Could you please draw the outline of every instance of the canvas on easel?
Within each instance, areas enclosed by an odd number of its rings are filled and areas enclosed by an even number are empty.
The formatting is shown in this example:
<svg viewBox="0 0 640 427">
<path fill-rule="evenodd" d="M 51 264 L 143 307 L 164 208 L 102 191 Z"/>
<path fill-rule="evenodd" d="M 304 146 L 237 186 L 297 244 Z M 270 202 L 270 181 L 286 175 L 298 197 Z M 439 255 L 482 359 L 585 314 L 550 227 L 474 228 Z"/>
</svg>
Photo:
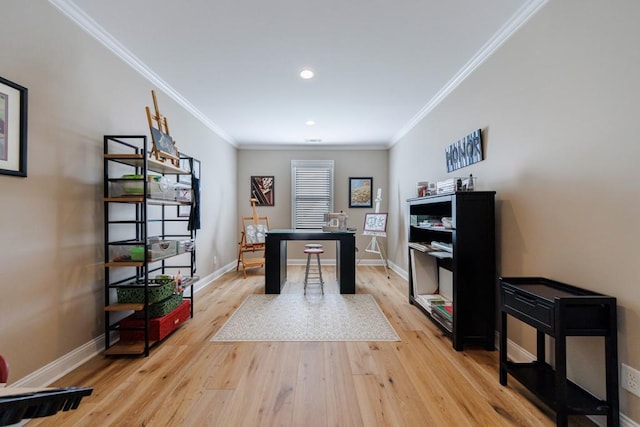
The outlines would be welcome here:
<svg viewBox="0 0 640 427">
<path fill-rule="evenodd" d="M 236 272 L 242 264 L 243 277 L 246 278 L 246 268 L 255 267 L 263 267 L 265 263 L 264 250 L 265 252 L 265 239 L 269 226 L 268 217 L 264 216 L 258 216 L 256 207 L 257 199 L 252 198 L 251 201 L 253 216 L 242 216 L 241 219 L 242 224 L 241 237 L 239 244 L 239 249 Z M 253 254 L 250 257 L 245 255 L 249 253 Z"/>
<path fill-rule="evenodd" d="M 150 108 L 146 106 L 146 111 L 153 144 L 150 156 L 154 156 L 156 160 L 163 162 L 168 159 L 174 166 L 179 167 L 180 165 L 179 153 L 174 140 L 170 135 L 166 117 L 161 114 L 158 107 L 155 91 L 151 90 L 155 110 L 155 114 L 151 114 Z M 154 128 L 154 121 L 156 126 Z"/>
<path fill-rule="evenodd" d="M 363 235 L 370 235 L 375 236 L 386 237 L 386 231 L 387 213 L 365 213 L 365 221 L 363 231 Z"/>
</svg>

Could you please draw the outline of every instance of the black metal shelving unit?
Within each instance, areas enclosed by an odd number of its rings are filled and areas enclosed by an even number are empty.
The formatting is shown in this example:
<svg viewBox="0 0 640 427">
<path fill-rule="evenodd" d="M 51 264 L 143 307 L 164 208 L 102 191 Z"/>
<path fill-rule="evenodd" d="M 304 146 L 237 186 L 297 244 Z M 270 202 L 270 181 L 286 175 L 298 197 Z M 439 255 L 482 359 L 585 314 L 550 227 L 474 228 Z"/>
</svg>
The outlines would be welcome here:
<svg viewBox="0 0 640 427">
<path fill-rule="evenodd" d="M 161 161 L 149 156 L 150 149 L 147 137 L 143 135 L 104 135 L 104 276 L 105 284 L 104 300 L 105 356 L 148 356 L 150 348 L 155 342 L 150 335 L 149 285 L 153 274 L 176 274 L 179 270 L 183 277 L 184 299 L 190 300 L 190 317 L 193 317 L 194 298 L 192 285 L 197 281 L 196 266 L 195 231 L 188 227 L 190 216 L 180 216 L 180 211 L 191 213 L 194 203 L 160 198 L 153 198 L 149 186 L 149 172 L 161 175 L 192 186 L 195 171 L 199 172 L 199 160 L 181 154 L 179 167 L 168 161 Z M 193 239 L 194 243 L 192 250 L 183 254 L 173 253 L 150 258 L 151 246 L 150 237 L 168 240 Z M 144 288 L 144 299 L 138 303 L 117 303 L 116 289 L 135 286 Z M 141 259 L 115 259 L 115 249 L 135 247 L 143 248 Z M 112 186 L 126 183 L 139 183 L 140 191 L 132 195 L 114 194 Z M 125 341 L 112 334 L 125 331 L 133 331 L 144 336 L 143 340 Z M 121 326 L 120 321 L 135 312 L 142 318 L 141 326 Z M 136 176 L 124 178 L 125 173 Z M 169 209 L 174 209 L 174 214 L 169 213 Z"/>
</svg>

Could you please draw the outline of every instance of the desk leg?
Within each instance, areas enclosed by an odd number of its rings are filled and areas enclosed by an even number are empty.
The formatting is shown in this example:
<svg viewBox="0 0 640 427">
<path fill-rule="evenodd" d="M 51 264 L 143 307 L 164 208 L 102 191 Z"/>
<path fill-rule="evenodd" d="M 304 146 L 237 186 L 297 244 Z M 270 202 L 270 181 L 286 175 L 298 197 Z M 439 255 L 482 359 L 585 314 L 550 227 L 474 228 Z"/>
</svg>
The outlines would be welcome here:
<svg viewBox="0 0 640 427">
<path fill-rule="evenodd" d="M 280 288 L 286 284 L 287 278 L 287 241 L 283 239 L 280 243 L 279 270 L 280 268 Z"/>
<path fill-rule="evenodd" d="M 566 427 L 568 423 L 567 396 L 567 381 L 566 358 L 566 337 L 562 330 L 555 339 L 555 367 L 556 399 L 556 422 L 558 427 Z"/>
<path fill-rule="evenodd" d="M 536 334 L 537 338 L 536 342 L 537 344 L 537 361 L 541 363 L 546 363 L 546 354 L 545 346 L 546 348 L 545 339 L 545 335 L 542 331 L 536 330 Z"/>
<path fill-rule="evenodd" d="M 265 294 L 280 294 L 281 278 L 281 249 L 282 245 L 280 240 L 267 235 L 265 245 Z"/>
<path fill-rule="evenodd" d="M 507 384 L 507 313 L 501 310 L 500 325 L 501 323 L 500 338 L 500 345 L 499 349 L 500 353 L 499 380 L 501 385 L 506 386 Z"/>
<path fill-rule="evenodd" d="M 617 329 L 617 316 L 614 304 L 614 308 L 610 308 L 609 321 L 610 324 L 608 333 L 605 337 L 605 356 L 606 396 L 607 403 L 609 407 L 607 415 L 607 427 L 617 427 L 620 425 L 619 416 L 619 393 L 618 382 Z"/>
<path fill-rule="evenodd" d="M 349 233 L 339 240 L 339 253 L 340 271 L 339 276 L 340 294 L 356 294 L 355 283 L 355 264 L 356 260 L 355 253 L 355 235 Z"/>
<path fill-rule="evenodd" d="M 335 243 L 336 263 L 336 270 L 335 275 L 336 273 L 336 279 L 339 285 L 340 283 L 340 241 L 336 239 Z"/>
</svg>

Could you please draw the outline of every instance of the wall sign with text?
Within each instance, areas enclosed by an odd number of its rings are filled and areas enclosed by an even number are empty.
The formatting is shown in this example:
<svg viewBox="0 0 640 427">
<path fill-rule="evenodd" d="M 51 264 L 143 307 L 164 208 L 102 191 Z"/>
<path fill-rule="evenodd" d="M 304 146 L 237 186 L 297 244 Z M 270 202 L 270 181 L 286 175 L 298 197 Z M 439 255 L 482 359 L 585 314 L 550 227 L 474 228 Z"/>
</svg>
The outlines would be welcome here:
<svg viewBox="0 0 640 427">
<path fill-rule="evenodd" d="M 451 172 L 458 169 L 465 167 L 483 160 L 483 152 L 481 130 L 478 129 L 445 149 L 447 172 Z"/>
</svg>

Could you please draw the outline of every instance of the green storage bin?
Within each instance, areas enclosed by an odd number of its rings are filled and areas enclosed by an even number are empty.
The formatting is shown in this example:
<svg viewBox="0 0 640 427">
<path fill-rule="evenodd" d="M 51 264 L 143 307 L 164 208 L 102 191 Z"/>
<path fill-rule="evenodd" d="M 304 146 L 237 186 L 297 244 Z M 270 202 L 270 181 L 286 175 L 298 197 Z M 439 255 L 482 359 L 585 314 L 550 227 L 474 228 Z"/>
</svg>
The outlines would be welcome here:
<svg viewBox="0 0 640 427">
<path fill-rule="evenodd" d="M 149 304 L 157 303 L 170 297 L 175 292 L 175 280 L 168 278 L 162 279 L 150 279 L 148 288 L 148 298 Z M 118 303 L 144 303 L 145 291 L 144 283 L 138 282 L 127 286 L 117 287 L 117 295 Z"/>
<path fill-rule="evenodd" d="M 149 318 L 155 318 L 164 316 L 172 311 L 178 307 L 182 303 L 183 299 L 183 293 L 175 293 L 163 300 L 156 303 L 152 304 L 148 307 L 149 313 Z M 135 311 L 135 318 L 144 318 L 144 311 Z"/>
</svg>

